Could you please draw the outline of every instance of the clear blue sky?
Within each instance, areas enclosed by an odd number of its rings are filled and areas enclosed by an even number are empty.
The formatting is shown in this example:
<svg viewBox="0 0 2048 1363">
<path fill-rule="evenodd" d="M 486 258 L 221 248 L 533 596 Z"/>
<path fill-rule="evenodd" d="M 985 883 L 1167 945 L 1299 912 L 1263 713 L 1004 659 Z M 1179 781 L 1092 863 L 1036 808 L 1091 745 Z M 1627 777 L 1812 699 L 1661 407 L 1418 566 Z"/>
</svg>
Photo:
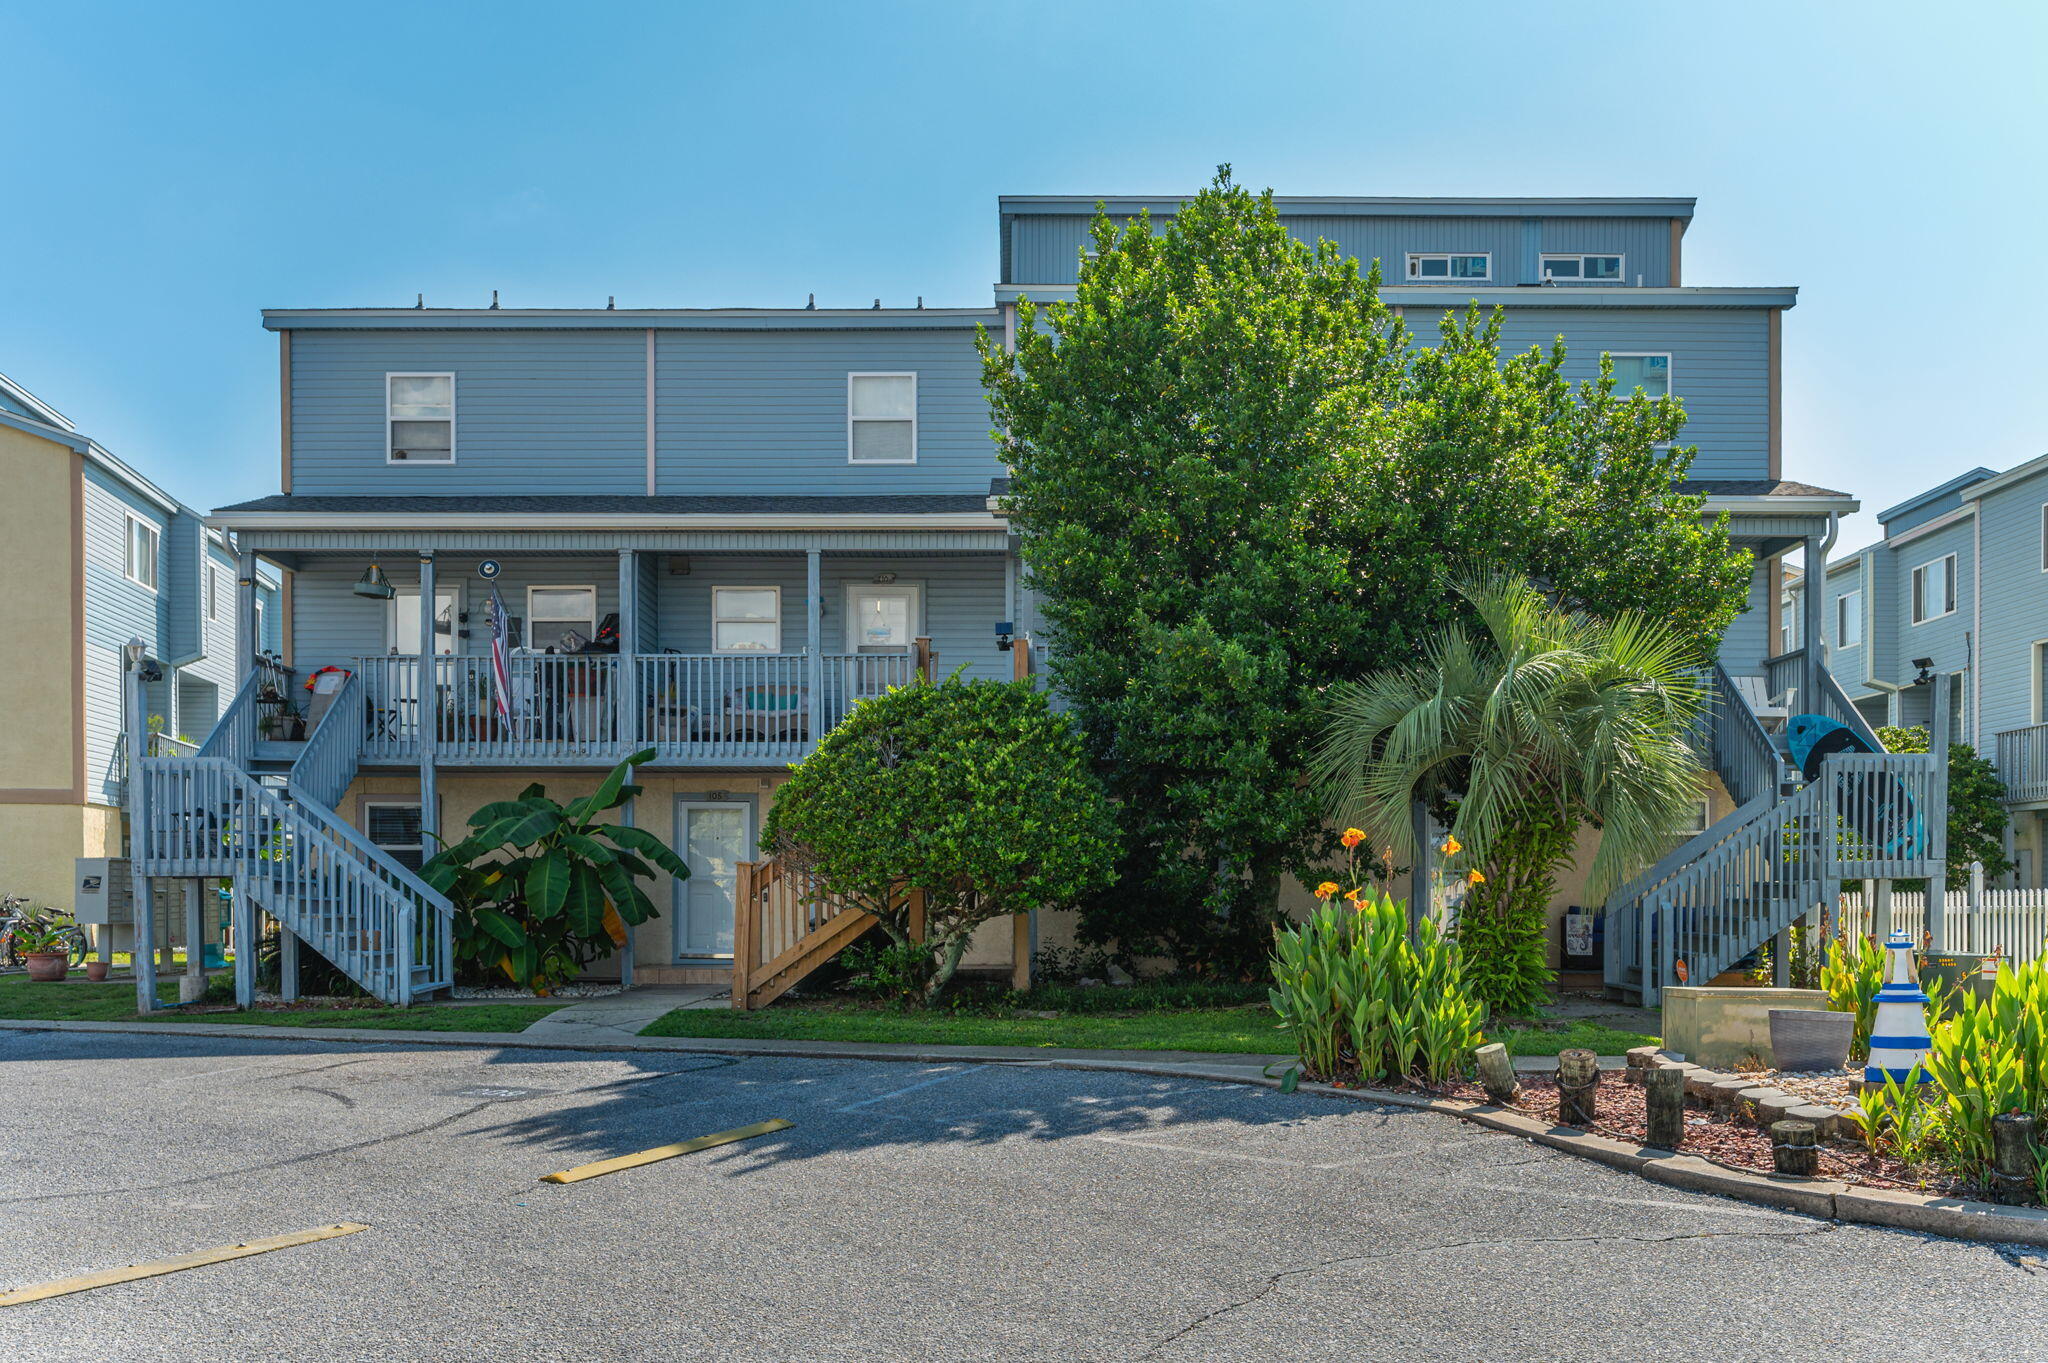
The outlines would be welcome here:
<svg viewBox="0 0 2048 1363">
<path fill-rule="evenodd" d="M 983 305 L 995 276 L 998 193 L 1184 193 L 1227 159 L 1249 185 L 1314 194 L 1687 194 L 1701 200 L 1686 246 L 1686 283 L 1802 286 L 1786 328 L 1786 474 L 1855 492 L 1865 502 L 1842 547 L 1873 537 L 1869 513 L 1973 464 L 2004 468 L 2048 449 L 2040 402 L 2048 181 L 2048 6 L 1787 3 L 1641 6 L 1538 4 L 866 3 L 823 4 L 13 5 L 0 14 L 0 125 L 9 131 L 0 223 L 0 366 L 187 500 L 206 507 L 277 490 L 275 340 L 258 325 L 266 306 L 483 305 L 496 287 L 508 305 L 672 306 L 904 303 Z"/>
</svg>

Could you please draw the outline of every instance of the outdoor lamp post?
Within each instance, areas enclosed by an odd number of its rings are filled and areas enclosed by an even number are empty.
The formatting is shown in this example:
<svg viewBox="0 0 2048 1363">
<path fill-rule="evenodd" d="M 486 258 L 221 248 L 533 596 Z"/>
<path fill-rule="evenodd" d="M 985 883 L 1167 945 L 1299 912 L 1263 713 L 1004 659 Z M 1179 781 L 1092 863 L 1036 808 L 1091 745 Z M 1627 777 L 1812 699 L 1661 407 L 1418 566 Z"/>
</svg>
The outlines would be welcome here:
<svg viewBox="0 0 2048 1363">
<path fill-rule="evenodd" d="M 150 881 L 139 868 L 146 863 L 144 764 L 147 748 L 147 683 L 152 669 L 146 642 L 134 636 L 123 648 L 127 666 L 126 773 L 124 792 L 128 823 L 132 916 L 131 964 L 137 988 L 138 1012 L 147 1013 L 156 1006 L 155 920 Z"/>
</svg>

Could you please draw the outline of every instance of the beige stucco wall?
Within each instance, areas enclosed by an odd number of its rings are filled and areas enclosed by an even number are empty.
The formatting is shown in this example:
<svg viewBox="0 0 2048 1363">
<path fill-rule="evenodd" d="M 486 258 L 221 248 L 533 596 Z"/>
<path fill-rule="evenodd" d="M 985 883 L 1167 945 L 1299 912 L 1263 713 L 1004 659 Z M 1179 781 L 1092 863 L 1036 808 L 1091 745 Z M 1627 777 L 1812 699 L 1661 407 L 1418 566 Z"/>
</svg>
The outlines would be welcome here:
<svg viewBox="0 0 2048 1363">
<path fill-rule="evenodd" d="M 74 858 L 119 855 L 120 811 L 103 807 L 71 804 L 8 804 L 0 804 L 0 892 L 28 895 L 32 900 L 71 910 Z"/>
<path fill-rule="evenodd" d="M 20 791 L 67 791 L 77 783 L 79 758 L 73 668 L 77 644 L 73 577 L 77 457 L 65 446 L 0 425 L 0 552 L 4 552 L 6 590 L 0 592 L 0 638 L 10 642 L 0 677 L 0 801 Z"/>
<path fill-rule="evenodd" d="M 1724 1069 L 1750 1061 L 1774 1065 L 1770 1036 L 1769 1012 L 1775 1009 L 1826 1011 L 1829 999 L 1824 991 L 1764 988 L 1672 987 L 1662 990 L 1664 1047 L 1695 1063 Z"/>
</svg>

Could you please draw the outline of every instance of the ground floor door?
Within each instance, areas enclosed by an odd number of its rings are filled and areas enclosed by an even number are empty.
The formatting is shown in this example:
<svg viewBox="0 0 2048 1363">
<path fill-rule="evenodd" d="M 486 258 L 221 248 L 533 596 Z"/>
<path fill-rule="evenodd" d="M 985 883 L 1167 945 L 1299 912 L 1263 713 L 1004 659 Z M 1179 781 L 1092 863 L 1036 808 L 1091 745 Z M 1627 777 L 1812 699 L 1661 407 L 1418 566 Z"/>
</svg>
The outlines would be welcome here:
<svg viewBox="0 0 2048 1363">
<path fill-rule="evenodd" d="M 752 806 L 745 802 L 720 802 L 685 799 L 679 801 L 677 844 L 691 872 L 679 889 L 675 931 L 677 960 L 684 961 L 730 958 L 733 952 L 738 862 L 747 858 L 752 842 Z"/>
</svg>

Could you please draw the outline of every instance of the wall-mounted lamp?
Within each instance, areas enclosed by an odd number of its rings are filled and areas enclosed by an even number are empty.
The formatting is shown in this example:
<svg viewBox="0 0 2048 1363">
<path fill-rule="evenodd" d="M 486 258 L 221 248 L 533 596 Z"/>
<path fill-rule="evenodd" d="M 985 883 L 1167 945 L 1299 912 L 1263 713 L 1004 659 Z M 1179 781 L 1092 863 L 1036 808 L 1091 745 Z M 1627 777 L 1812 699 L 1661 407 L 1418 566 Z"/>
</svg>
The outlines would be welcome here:
<svg viewBox="0 0 2048 1363">
<path fill-rule="evenodd" d="M 1000 651 L 1009 651 L 1013 644 L 1013 621 L 998 621 L 995 625 L 997 646 Z"/>
<path fill-rule="evenodd" d="M 1911 685 L 1923 686 L 1932 684 L 1935 678 L 1932 670 L 1934 661 L 1931 657 L 1923 657 L 1910 660 L 1918 672 Z"/>
</svg>

